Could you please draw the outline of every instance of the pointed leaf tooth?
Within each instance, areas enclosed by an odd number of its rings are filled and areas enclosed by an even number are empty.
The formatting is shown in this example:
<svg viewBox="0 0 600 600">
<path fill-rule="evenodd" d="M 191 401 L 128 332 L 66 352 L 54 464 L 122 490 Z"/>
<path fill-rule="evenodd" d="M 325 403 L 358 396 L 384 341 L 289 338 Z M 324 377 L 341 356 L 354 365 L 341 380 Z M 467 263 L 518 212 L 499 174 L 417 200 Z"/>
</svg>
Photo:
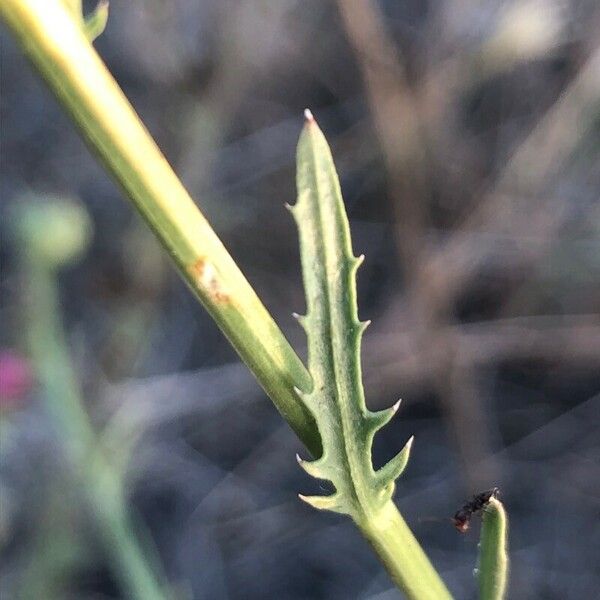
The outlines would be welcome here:
<svg viewBox="0 0 600 600">
<path fill-rule="evenodd" d="M 358 322 L 358 326 L 359 334 L 362 335 L 371 324 L 373 322 L 370 320 L 366 320 L 364 321 L 360 321 Z"/>
<path fill-rule="evenodd" d="M 344 512 L 337 493 L 327 496 L 306 496 L 301 494 L 297 494 L 300 499 L 318 510 L 329 510 L 335 512 Z"/>
<path fill-rule="evenodd" d="M 293 204 L 285 203 L 285 208 L 289 211 L 293 218 L 297 226 L 300 227 L 302 222 L 305 218 L 305 214 L 308 208 L 305 201 L 303 201 L 303 196 L 299 195 L 296 202 Z"/>
<path fill-rule="evenodd" d="M 91 14 L 84 19 L 84 29 L 86 36 L 91 43 L 104 32 L 107 24 L 109 13 L 109 4 L 108 0 L 100 0 Z"/>
<path fill-rule="evenodd" d="M 304 399 L 305 398 L 310 395 L 310 394 L 296 386 L 293 386 L 293 391 L 300 397 Z"/>
<path fill-rule="evenodd" d="M 310 461 L 304 460 L 296 453 L 296 459 L 300 467 L 307 473 L 314 478 L 327 480 L 328 478 L 326 470 L 324 466 L 320 460 Z"/>
<path fill-rule="evenodd" d="M 308 403 L 310 402 L 312 395 L 311 393 L 300 389 L 294 385 L 293 390 L 295 393 L 303 402 Z"/>
<path fill-rule="evenodd" d="M 382 428 L 394 417 L 393 409 L 389 408 L 374 412 L 370 411 L 367 413 L 366 420 L 370 431 L 374 433 L 378 431 Z"/>
<path fill-rule="evenodd" d="M 402 402 L 402 399 L 398 399 L 388 410 L 389 410 L 391 414 L 391 419 L 395 416 L 399 409 Z"/>
<path fill-rule="evenodd" d="M 301 315 L 293 311 L 292 316 L 305 331 L 306 331 L 308 318 L 307 315 Z"/>
<path fill-rule="evenodd" d="M 284 207 L 290 212 L 296 223 L 299 227 L 300 222 L 303 217 L 303 213 L 305 210 L 304 204 L 302 201 L 302 196 L 299 196 L 294 204 L 284 203 Z"/>
<path fill-rule="evenodd" d="M 408 462 L 413 441 L 415 436 L 411 436 L 401 451 L 385 465 L 376 472 L 376 476 L 381 487 L 384 487 L 395 481 L 403 472 Z"/>
<path fill-rule="evenodd" d="M 398 399 L 390 409 L 390 410 L 394 411 L 393 412 L 392 416 L 396 414 L 402 402 L 402 399 Z"/>
<path fill-rule="evenodd" d="M 376 432 L 382 428 L 394 417 L 398 410 L 401 402 L 399 399 L 393 406 L 383 410 L 374 412 L 368 412 L 367 419 L 372 432 Z"/>
<path fill-rule="evenodd" d="M 358 270 L 364 261 L 365 257 L 363 253 L 357 257 L 352 256 L 348 259 L 350 264 L 350 269 L 351 273 L 350 274 L 352 278 L 356 278 L 356 275 Z"/>
</svg>

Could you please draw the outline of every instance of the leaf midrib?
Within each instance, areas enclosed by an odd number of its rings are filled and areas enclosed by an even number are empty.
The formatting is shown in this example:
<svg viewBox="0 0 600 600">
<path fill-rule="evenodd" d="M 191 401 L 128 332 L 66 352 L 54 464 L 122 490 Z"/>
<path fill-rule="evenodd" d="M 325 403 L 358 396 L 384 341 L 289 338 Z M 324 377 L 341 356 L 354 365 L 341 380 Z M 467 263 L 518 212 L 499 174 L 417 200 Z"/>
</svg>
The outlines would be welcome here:
<svg viewBox="0 0 600 600">
<path fill-rule="evenodd" d="M 334 325 L 334 316 L 337 312 L 329 292 L 329 286 L 324 282 L 320 282 L 320 288 L 326 299 L 327 310 L 326 312 L 328 333 L 327 344 L 330 356 L 336 395 L 335 401 L 336 409 L 342 429 L 342 444 L 345 458 L 349 468 L 348 486 L 351 490 L 359 506 L 364 510 L 369 503 L 360 491 L 368 489 L 360 459 L 347 444 L 347 440 L 357 439 L 360 432 L 356 431 L 350 414 L 354 409 L 341 401 L 343 396 L 339 383 L 344 374 L 338 372 L 339 359 L 334 341 L 337 340 L 336 329 L 344 329 L 346 317 L 341 315 L 342 324 Z M 320 200 L 323 196 L 320 182 L 318 161 L 313 133 L 310 133 L 310 156 L 312 163 L 311 173 L 316 192 L 317 226 L 320 236 L 319 247 L 323 255 L 326 279 L 331 282 L 338 279 L 331 278 L 331 264 L 328 259 L 331 255 L 326 241 L 328 238 L 324 229 L 324 208 Z M 333 252 L 334 257 L 333 264 L 336 265 L 339 261 L 334 247 Z M 352 259 L 343 255 L 342 261 L 348 262 Z M 340 219 L 336 206 L 336 222 Z M 325 169 L 326 176 L 331 179 L 327 169 Z M 349 269 L 348 265 L 342 265 L 342 269 Z M 353 330 L 350 335 L 355 338 L 356 334 Z M 351 323 L 354 328 L 357 323 Z M 345 302 L 342 297 L 341 303 Z"/>
</svg>

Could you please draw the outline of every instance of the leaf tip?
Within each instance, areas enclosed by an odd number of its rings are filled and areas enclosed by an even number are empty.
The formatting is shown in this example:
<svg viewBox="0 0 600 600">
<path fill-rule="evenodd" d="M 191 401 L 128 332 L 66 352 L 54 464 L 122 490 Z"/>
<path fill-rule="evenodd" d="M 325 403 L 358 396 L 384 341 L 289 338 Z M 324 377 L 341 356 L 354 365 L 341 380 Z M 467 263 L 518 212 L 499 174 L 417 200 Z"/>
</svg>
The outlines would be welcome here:
<svg viewBox="0 0 600 600">
<path fill-rule="evenodd" d="M 306 108 L 304 111 L 304 116 L 306 123 L 314 123 L 315 121 L 314 117 L 310 109 Z"/>
</svg>

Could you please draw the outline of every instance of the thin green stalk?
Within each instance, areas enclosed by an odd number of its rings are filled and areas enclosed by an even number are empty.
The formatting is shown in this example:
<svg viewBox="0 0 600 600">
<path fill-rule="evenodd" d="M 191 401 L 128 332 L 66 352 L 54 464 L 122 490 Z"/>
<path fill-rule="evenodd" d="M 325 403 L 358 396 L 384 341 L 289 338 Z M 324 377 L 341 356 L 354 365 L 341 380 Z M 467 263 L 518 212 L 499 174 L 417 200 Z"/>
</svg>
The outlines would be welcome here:
<svg viewBox="0 0 600 600">
<path fill-rule="evenodd" d="M 137 600 L 165 600 L 167 596 L 156 573 L 157 567 L 137 541 L 128 511 L 121 478 L 105 458 L 86 412 L 63 332 L 55 270 L 83 240 L 74 229 L 83 224 L 78 217 L 80 213 L 69 204 L 29 208 L 29 213 L 20 215 L 21 236 L 23 241 L 28 292 L 26 296 L 26 334 L 33 367 L 43 388 L 46 406 L 56 426 L 67 457 L 97 524 L 97 529 L 117 577 L 128 597 Z M 55 234 L 61 232 L 73 237 L 69 240 L 57 239 Z"/>
<path fill-rule="evenodd" d="M 492 498 L 484 509 L 480 541 L 477 576 L 479 585 L 479 600 L 501 600 L 505 598 L 508 576 L 509 561 L 507 551 L 508 521 L 504 507 L 498 499 Z"/>
<path fill-rule="evenodd" d="M 61 103 L 77 124 L 89 144 L 125 191 L 128 197 L 153 230 L 174 261 L 180 273 L 203 304 L 289 424 L 314 455 L 320 455 L 321 447 L 318 432 L 310 413 L 294 391 L 295 387 L 303 388 L 310 384 L 310 376 L 254 291 L 194 203 L 87 38 L 85 32 L 62 0 L 0 0 L 0 13 Z"/>
<path fill-rule="evenodd" d="M 363 521 L 355 521 L 361 532 L 371 545 L 379 557 L 393 581 L 410 599 L 419 600 L 449 600 L 453 598 L 391 499 L 374 515 Z"/>
</svg>

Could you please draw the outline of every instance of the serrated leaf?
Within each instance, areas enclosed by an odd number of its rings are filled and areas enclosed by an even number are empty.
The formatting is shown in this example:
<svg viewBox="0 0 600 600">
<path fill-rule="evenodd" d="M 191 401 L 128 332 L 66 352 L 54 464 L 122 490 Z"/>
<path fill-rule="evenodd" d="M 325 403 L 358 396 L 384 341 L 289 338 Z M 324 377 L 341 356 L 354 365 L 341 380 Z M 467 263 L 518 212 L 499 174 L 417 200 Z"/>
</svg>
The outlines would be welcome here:
<svg viewBox="0 0 600 600">
<path fill-rule="evenodd" d="M 377 472 L 373 470 L 371 452 L 374 434 L 392 418 L 399 406 L 375 413 L 366 408 L 361 376 L 360 349 L 362 336 L 369 322 L 361 322 L 358 317 L 356 294 L 356 273 L 364 257 L 355 257 L 352 250 L 349 226 L 330 149 L 322 133 L 309 112 L 297 148 L 297 177 L 298 201 L 290 209 L 298 225 L 307 309 L 305 317 L 296 317 L 306 332 L 308 340 L 308 366 L 313 382 L 313 389 L 298 391 L 317 422 L 323 445 L 323 454 L 316 462 L 301 461 L 301 465 L 310 475 L 331 481 L 337 492 L 332 496 L 302 498 L 313 506 L 348 514 L 356 519 L 380 509 L 393 493 L 393 481 L 402 471 L 408 459 L 410 443 L 391 461 Z"/>
</svg>

